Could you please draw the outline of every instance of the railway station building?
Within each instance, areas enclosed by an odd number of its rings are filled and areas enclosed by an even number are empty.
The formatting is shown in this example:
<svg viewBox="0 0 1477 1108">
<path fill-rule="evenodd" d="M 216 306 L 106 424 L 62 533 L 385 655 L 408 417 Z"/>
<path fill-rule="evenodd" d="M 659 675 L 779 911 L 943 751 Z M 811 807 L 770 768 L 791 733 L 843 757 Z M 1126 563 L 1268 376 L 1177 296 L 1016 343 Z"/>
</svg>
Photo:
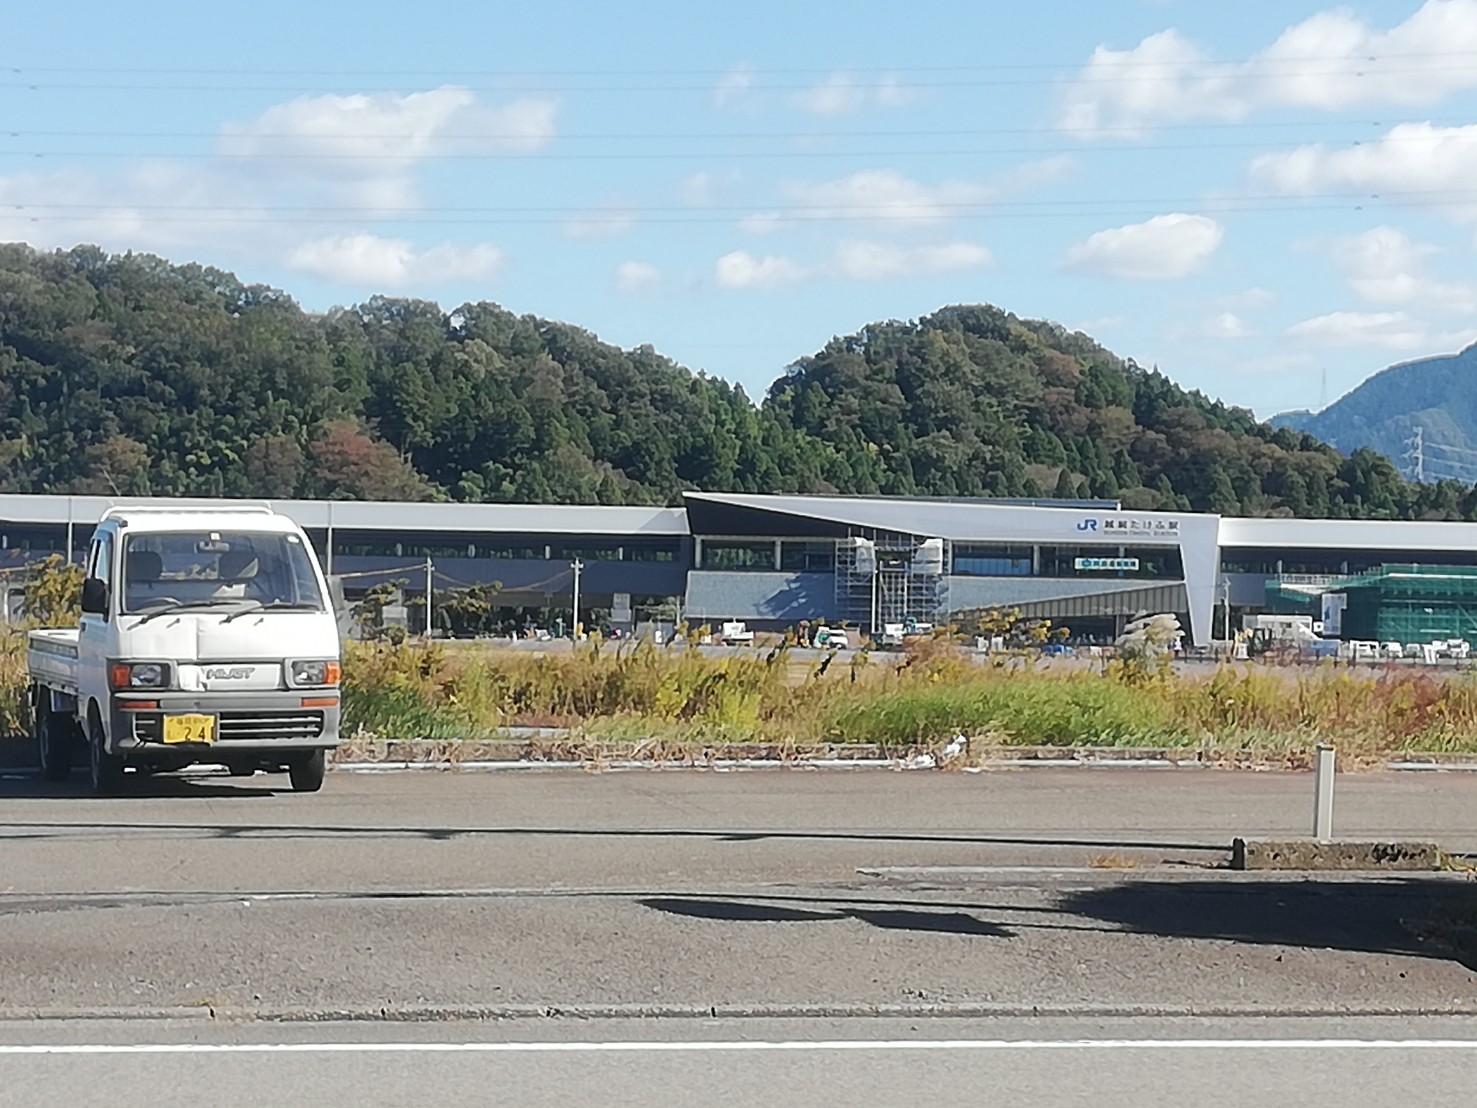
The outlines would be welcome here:
<svg viewBox="0 0 1477 1108">
<path fill-rule="evenodd" d="M 315 501 L 270 501 L 306 529 L 327 571 L 350 601 L 379 582 L 406 581 L 414 589 L 430 574 L 436 592 L 492 585 L 500 605 L 569 613 L 576 572 L 580 577 L 581 613 L 598 608 L 614 625 L 633 624 L 664 610 L 696 624 L 743 620 L 756 630 L 790 628 L 803 622 L 843 624 L 871 632 L 887 623 L 942 622 L 962 611 L 1004 606 L 1066 626 L 1077 636 L 1107 641 L 1129 620 L 1146 613 L 1175 612 L 1196 645 L 1223 635 L 1228 616 L 1265 611 L 1318 612 L 1323 595 L 1339 582 L 1393 565 L 1477 566 L 1477 523 L 1231 518 L 1211 514 L 1129 511 L 1112 501 L 1011 500 L 744 494 L 688 492 L 679 506 L 661 507 Z M 22 569 L 53 553 L 80 557 L 105 509 L 144 501 L 84 496 L 0 495 L 0 572 L 19 583 Z"/>
</svg>

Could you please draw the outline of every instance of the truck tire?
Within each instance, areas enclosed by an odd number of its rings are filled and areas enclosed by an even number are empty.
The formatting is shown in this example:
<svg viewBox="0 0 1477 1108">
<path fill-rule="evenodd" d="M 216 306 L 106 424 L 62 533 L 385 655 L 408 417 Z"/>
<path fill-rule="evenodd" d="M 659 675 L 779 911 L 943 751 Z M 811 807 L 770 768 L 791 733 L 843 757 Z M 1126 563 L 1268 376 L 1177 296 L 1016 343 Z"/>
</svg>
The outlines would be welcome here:
<svg viewBox="0 0 1477 1108">
<path fill-rule="evenodd" d="M 72 767 L 75 724 L 68 718 L 56 715 L 43 707 L 37 710 L 36 723 L 36 734 L 41 772 L 45 780 L 59 783 L 70 778 Z"/>
<path fill-rule="evenodd" d="M 308 754 L 297 756 L 289 765 L 289 776 L 292 789 L 297 792 L 315 792 L 322 788 L 326 770 L 326 750 L 319 749 Z"/>
<path fill-rule="evenodd" d="M 123 760 L 121 756 L 108 753 L 105 747 L 105 736 L 101 722 L 95 711 L 89 712 L 88 735 L 90 753 L 91 787 L 95 795 L 104 796 L 116 794 L 121 788 L 123 781 Z"/>
</svg>

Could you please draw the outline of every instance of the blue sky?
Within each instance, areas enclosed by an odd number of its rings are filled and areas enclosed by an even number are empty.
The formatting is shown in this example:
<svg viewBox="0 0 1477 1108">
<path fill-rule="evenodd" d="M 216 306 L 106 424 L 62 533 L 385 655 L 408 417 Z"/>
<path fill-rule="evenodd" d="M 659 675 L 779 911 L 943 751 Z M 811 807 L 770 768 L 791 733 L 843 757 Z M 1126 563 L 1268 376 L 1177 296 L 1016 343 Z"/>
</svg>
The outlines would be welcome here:
<svg viewBox="0 0 1477 1108">
<path fill-rule="evenodd" d="M 741 383 L 756 400 L 789 363 L 874 320 L 917 318 L 947 304 L 985 302 L 1087 331 L 1117 353 L 1262 415 L 1329 402 L 1390 362 L 1455 350 L 1477 338 L 1477 0 L 1328 4 L 1263 0 L 1228 5 L 1174 0 L 1047 0 L 1040 4 L 750 3 L 709 11 L 690 3 L 494 5 L 450 0 L 421 10 L 369 0 L 350 5 L 262 2 L 243 8 L 164 2 L 134 5 L 75 0 L 64 16 L 35 4 L 8 12 L 0 57 L 0 237 L 50 248 L 85 242 L 218 266 L 286 290 L 312 311 L 381 294 L 432 298 L 448 308 L 472 299 L 579 325 L 624 348 L 647 343 L 684 365 Z"/>
</svg>

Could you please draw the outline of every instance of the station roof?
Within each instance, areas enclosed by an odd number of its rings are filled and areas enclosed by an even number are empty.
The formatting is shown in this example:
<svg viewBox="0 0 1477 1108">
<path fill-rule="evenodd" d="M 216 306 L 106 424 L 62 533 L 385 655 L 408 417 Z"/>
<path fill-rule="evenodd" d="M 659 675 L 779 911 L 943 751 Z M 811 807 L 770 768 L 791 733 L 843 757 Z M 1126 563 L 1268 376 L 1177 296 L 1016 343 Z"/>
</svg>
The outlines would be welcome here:
<svg viewBox="0 0 1477 1108">
<path fill-rule="evenodd" d="M 1219 530 L 1221 547 L 1237 548 L 1457 551 L 1477 549 L 1477 523 L 1434 521 L 1351 520 L 1221 517 Z"/>
<path fill-rule="evenodd" d="M 679 537 L 688 535 L 686 512 L 681 508 L 618 506 L 285 500 L 234 501 L 217 499 L 183 498 L 178 499 L 31 495 L 0 495 L 0 518 L 17 523 L 94 525 L 110 507 L 198 508 L 207 509 L 228 504 L 263 504 L 291 518 L 303 527 L 377 531 L 597 535 L 637 537 Z"/>
<path fill-rule="evenodd" d="M 695 535 L 754 535 L 840 537 L 862 530 L 961 540 L 1006 540 L 1019 534 L 1023 541 L 1042 530 L 1042 523 L 1048 519 L 1060 529 L 1068 523 L 1066 516 L 1091 516 L 1116 513 L 1117 501 L 783 495 L 689 492 L 684 494 L 689 527 Z"/>
<path fill-rule="evenodd" d="M 256 503 L 283 513 L 305 528 L 416 533 L 453 533 L 680 538 L 690 534 L 831 537 L 874 531 L 944 538 L 952 541 L 1021 542 L 1101 541 L 1106 535 L 1077 528 L 1091 519 L 1134 519 L 1175 526 L 1182 537 L 1189 528 L 1213 530 L 1222 548 L 1477 551 L 1477 523 L 1464 522 L 1215 517 L 1207 514 L 1127 511 L 1111 500 L 1074 500 L 794 495 L 686 492 L 683 507 L 282 500 L 249 501 L 196 498 L 175 499 L 19 494 L 0 495 L 0 519 L 16 524 L 74 524 L 91 527 L 112 507 L 205 508 Z M 1113 536 L 1132 542 L 1140 536 L 1118 532 Z"/>
</svg>

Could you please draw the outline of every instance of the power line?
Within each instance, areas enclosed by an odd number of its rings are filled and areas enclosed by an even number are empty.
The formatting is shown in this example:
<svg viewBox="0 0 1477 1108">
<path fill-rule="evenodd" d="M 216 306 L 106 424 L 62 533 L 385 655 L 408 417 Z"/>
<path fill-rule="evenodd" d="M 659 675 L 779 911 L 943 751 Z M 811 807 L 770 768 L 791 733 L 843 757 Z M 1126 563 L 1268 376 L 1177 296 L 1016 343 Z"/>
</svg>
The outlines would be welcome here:
<svg viewBox="0 0 1477 1108">
<path fill-rule="evenodd" d="M 152 224 L 228 226 L 307 225 L 362 226 L 371 219 L 407 226 L 499 226 L 574 225 L 598 227 L 624 222 L 630 216 L 617 209 L 605 215 L 573 210 L 562 216 L 495 214 L 454 218 L 435 214 L 439 209 L 430 206 L 417 216 L 371 209 L 348 215 L 283 216 L 267 210 L 254 217 L 223 216 L 204 211 L 194 214 L 160 214 L 149 217 Z M 1131 217 L 1162 214 L 1150 201 L 1124 200 L 1111 207 L 1084 208 L 1068 211 L 1038 203 L 1035 211 L 999 205 L 981 205 L 982 210 L 950 212 L 953 221 L 977 222 L 1007 219 L 1060 219 L 1067 215 L 1082 217 Z M 891 223 L 926 222 L 933 218 L 926 210 L 910 214 L 889 214 L 888 209 L 841 212 L 791 213 L 757 204 L 743 210 L 747 213 L 797 223 L 883 222 Z M 76 224 L 143 211 L 127 203 L 88 206 L 69 213 L 41 213 L 19 204 L 8 209 L 14 222 L 56 225 Z M 1297 214 L 1333 211 L 1364 211 L 1367 205 L 1360 202 L 1315 204 L 1295 201 L 1277 205 L 1198 205 L 1199 214 Z M 673 208 L 640 213 L 642 225 L 697 225 L 730 223 L 740 217 Z M 1404 202 L 1404 208 L 1430 209 L 1448 206 L 1452 201 Z M 8 210 L 0 207 L 0 217 Z"/>
<path fill-rule="evenodd" d="M 621 76 L 637 71 L 613 69 L 481 69 L 459 68 L 415 69 L 350 68 L 337 70 L 278 68 L 161 67 L 155 66 L 47 66 L 6 64 L 0 60 L 0 73 L 114 73 L 257 76 L 434 76 L 447 74 L 493 76 Z M 885 77 L 908 72 L 967 72 L 1032 71 L 1079 68 L 1085 64 L 1079 58 L 1056 62 L 1012 63 L 942 66 L 929 63 L 925 66 L 825 67 L 642 68 L 638 73 L 648 76 L 715 77 L 812 74 Z M 1264 59 L 1254 64 L 1302 64 L 1316 62 L 1344 62 L 1369 66 L 1393 59 L 1469 58 L 1477 54 L 1475 50 L 1405 51 L 1367 54 L 1355 59 L 1346 53 L 1286 55 L 1271 61 Z M 1183 69 L 1183 61 L 1113 60 L 1093 59 L 1092 64 L 1128 69 Z M 1250 64 L 1245 62 L 1207 62 L 1215 68 Z"/>
<path fill-rule="evenodd" d="M 1079 85 L 1112 85 L 1186 82 L 1181 66 L 1165 74 L 1139 76 L 1084 72 L 1080 66 L 1058 68 L 1052 75 L 1033 78 L 958 80 L 934 80 L 890 81 L 885 87 L 900 92 L 961 88 L 993 88 L 1059 85 L 1064 77 Z M 0 88 L 33 91 L 179 92 L 256 92 L 306 94 L 321 93 L 322 85 L 292 85 L 81 82 L 20 80 L 0 82 Z M 666 93 L 681 92 L 714 93 L 714 83 L 688 85 L 668 83 L 640 84 L 456 84 L 457 89 L 471 92 L 522 93 Z M 1307 69 L 1245 68 L 1239 75 L 1244 78 L 1290 77 L 1304 79 L 1329 78 L 1364 79 L 1372 75 L 1367 68 L 1353 71 L 1347 68 Z M 1465 64 L 1442 66 L 1379 67 L 1376 76 L 1425 76 L 1437 73 L 1471 73 L 1472 62 Z M 808 92 L 829 87 L 825 84 L 769 84 L 749 83 L 733 91 L 747 94 L 762 92 Z M 377 92 L 402 94 L 426 91 L 423 87 L 376 88 Z M 1454 57 L 1477 58 L 1469 52 Z"/>
<path fill-rule="evenodd" d="M 1460 453 L 1477 458 L 1477 450 L 1453 445 L 1431 442 L 1425 444 L 1425 449 L 1436 449 Z M 1477 465 L 1477 462 L 1468 464 Z"/>
<path fill-rule="evenodd" d="M 699 139 L 711 137 L 781 139 L 826 139 L 838 137 L 944 137 L 1021 135 L 1039 135 L 1044 130 L 1040 126 L 1007 128 L 885 129 L 851 129 L 791 131 L 675 132 L 561 132 L 559 139 L 639 140 L 648 138 Z M 1376 119 L 1343 120 L 1311 119 L 1188 123 L 1155 123 L 1154 131 L 1203 130 L 1279 130 L 1313 127 L 1321 131 L 1388 127 L 1388 121 Z M 222 138 L 220 130 L 205 131 L 47 130 L 20 129 L 0 126 L 0 137 L 43 137 Z M 1119 133 L 1141 135 L 1143 125 L 1082 128 L 1054 128 L 1059 134 L 1088 133 L 1095 136 Z M 419 132 L 355 132 L 354 138 L 407 139 L 426 137 Z M 527 139 L 526 132 L 466 132 L 457 137 L 483 139 Z M 1422 117 L 1427 124 L 1472 123 L 1472 117 L 1464 116 Z M 250 132 L 247 138 L 305 138 L 300 132 Z M 1133 149 L 1153 148 L 1136 142 Z"/>
<path fill-rule="evenodd" d="M 720 205 L 618 205 L 596 212 L 588 206 L 544 205 L 439 205 L 394 208 L 382 205 L 241 205 L 131 204 L 124 202 L 108 204 L 41 202 L 35 204 L 11 201 L 0 207 L 30 209 L 172 211 L 272 213 L 283 212 L 408 215 L 431 211 L 447 213 L 538 214 L 577 213 L 606 218 L 626 214 L 658 214 L 677 211 L 699 211 L 709 213 L 751 214 L 757 207 L 776 214 L 855 212 L 865 215 L 897 213 L 900 205 L 890 202 L 868 203 L 811 203 Z M 1082 199 L 1064 198 L 1041 200 L 982 199 L 975 201 L 916 201 L 912 206 L 929 212 L 1028 207 L 1079 207 L 1104 204 L 1169 205 L 1198 204 L 1202 198 L 1191 196 L 1143 196 L 1108 202 L 1099 197 Z M 1477 187 L 1466 188 L 1380 191 L 1376 193 L 1352 192 L 1318 192 L 1295 196 L 1255 193 L 1210 202 L 1206 207 L 1254 202 L 1283 202 L 1293 205 L 1305 200 L 1341 200 L 1358 201 L 1420 197 L 1456 199 L 1477 195 Z"/>
<path fill-rule="evenodd" d="M 62 158 L 91 159 L 134 159 L 165 158 L 177 160 L 407 162 L 495 160 L 517 158 L 545 161 L 666 161 L 718 156 L 727 159 L 817 159 L 919 157 L 958 157 L 976 155 L 1103 155 L 1187 151 L 1299 149 L 1308 145 L 1307 141 L 1168 143 L 1089 147 L 1077 145 L 999 147 L 995 146 L 889 149 L 785 149 L 700 151 L 689 149 L 678 151 L 561 152 L 527 147 L 530 138 L 522 136 L 523 147 L 513 146 L 504 149 L 459 151 L 445 148 L 460 143 L 504 140 L 468 135 L 376 136 L 347 133 L 331 136 L 282 136 L 284 142 L 333 145 L 363 142 L 420 141 L 436 148 L 389 152 L 273 149 L 267 146 L 244 150 L 199 150 L 0 149 L 0 155 L 35 160 Z M 1430 142 L 1423 136 L 1381 137 L 1380 145 L 1412 145 Z M 1443 144 L 1460 145 L 1467 136 L 1445 136 Z M 715 133 L 705 137 L 716 143 L 728 141 L 731 136 Z M 567 136 L 551 135 L 545 142 L 564 142 Z M 1477 132 L 1467 140 L 1477 146 Z M 223 137 L 258 139 L 256 135 Z"/>
</svg>

